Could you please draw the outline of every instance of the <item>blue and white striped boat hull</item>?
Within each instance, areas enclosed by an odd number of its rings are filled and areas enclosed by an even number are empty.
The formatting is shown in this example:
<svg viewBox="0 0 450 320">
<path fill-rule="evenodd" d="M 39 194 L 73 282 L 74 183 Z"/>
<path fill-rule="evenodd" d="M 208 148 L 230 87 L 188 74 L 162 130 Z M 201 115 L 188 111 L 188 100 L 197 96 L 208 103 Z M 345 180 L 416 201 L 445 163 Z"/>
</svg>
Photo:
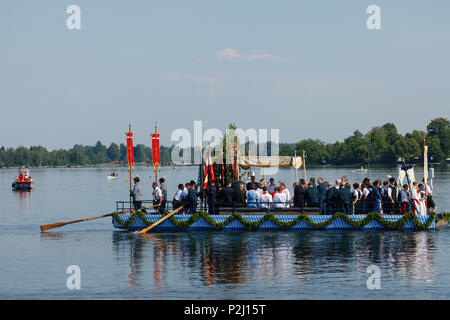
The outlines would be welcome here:
<svg viewBox="0 0 450 320">
<path fill-rule="evenodd" d="M 186 228 L 177 228 L 168 218 L 151 231 L 247 231 L 247 229 L 239 220 L 235 219 L 223 228 L 218 229 L 210 225 L 202 216 L 194 223 Z M 113 224 L 115 228 L 124 229 L 131 231 L 140 230 L 149 226 L 137 216 L 130 226 L 124 227 L 116 221 L 113 215 Z M 330 224 L 321 230 L 352 230 L 356 229 L 339 217 Z M 252 231 L 263 231 L 284 230 L 272 221 L 267 220 L 258 228 Z M 298 223 L 287 229 L 293 231 L 318 230 L 303 220 L 300 220 Z M 386 230 L 377 220 L 372 220 L 367 224 L 356 230 Z M 324 222 L 333 217 L 330 215 L 308 215 L 312 222 L 317 223 Z M 263 218 L 265 214 L 242 214 L 242 217 L 249 222 L 256 222 Z M 286 223 L 296 219 L 299 215 L 285 215 L 282 214 L 273 216 L 280 221 Z M 221 214 L 219 215 L 209 215 L 217 223 L 224 222 L 231 214 Z M 163 216 L 160 214 L 146 214 L 146 219 L 152 223 L 157 221 Z M 383 215 L 384 219 L 394 222 L 402 218 L 402 215 Z M 176 214 L 175 217 L 178 221 L 187 221 L 191 216 L 191 214 Z M 409 220 L 400 230 L 415 230 L 413 222 Z M 355 221 L 364 219 L 366 215 L 349 215 L 348 217 Z M 123 222 L 127 222 L 130 218 L 131 214 L 121 214 L 120 218 Z M 424 224 L 428 222 L 429 216 L 418 216 L 419 221 Z M 436 225 L 434 220 L 427 229 L 435 229 Z"/>
</svg>

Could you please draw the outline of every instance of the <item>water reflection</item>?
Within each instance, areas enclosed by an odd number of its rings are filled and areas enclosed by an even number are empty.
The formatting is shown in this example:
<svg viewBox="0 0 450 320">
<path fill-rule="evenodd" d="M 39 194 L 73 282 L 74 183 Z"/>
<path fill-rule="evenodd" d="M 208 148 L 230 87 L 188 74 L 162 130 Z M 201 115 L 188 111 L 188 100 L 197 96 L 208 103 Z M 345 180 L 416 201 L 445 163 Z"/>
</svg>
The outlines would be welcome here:
<svg viewBox="0 0 450 320">
<path fill-rule="evenodd" d="M 14 193 L 15 199 L 18 204 L 18 210 L 20 214 L 26 215 L 30 212 L 31 208 L 31 201 L 33 193 L 33 190 L 29 190 L 27 191 L 11 191 Z"/>
<path fill-rule="evenodd" d="M 63 240 L 65 236 L 66 235 L 62 232 L 56 232 L 52 231 L 54 232 L 41 232 L 40 235 L 40 239 L 44 241 L 49 240 Z"/>
<path fill-rule="evenodd" d="M 117 231 L 113 235 L 113 255 L 119 260 L 125 249 L 129 251 L 129 268 L 128 283 L 131 288 L 136 288 L 137 283 L 148 281 L 154 290 L 161 290 L 170 284 L 166 281 L 177 281 L 206 286 L 225 284 L 233 286 L 255 281 L 258 282 L 275 281 L 300 285 L 323 276 L 348 274 L 354 281 L 367 279 L 367 266 L 375 264 L 381 267 L 384 277 L 397 278 L 406 282 L 415 281 L 433 282 L 433 260 L 435 249 L 434 232 L 350 232 L 334 233 L 324 232 L 294 233 L 194 233 L 148 234 L 141 237 L 136 237 L 130 233 Z"/>
</svg>

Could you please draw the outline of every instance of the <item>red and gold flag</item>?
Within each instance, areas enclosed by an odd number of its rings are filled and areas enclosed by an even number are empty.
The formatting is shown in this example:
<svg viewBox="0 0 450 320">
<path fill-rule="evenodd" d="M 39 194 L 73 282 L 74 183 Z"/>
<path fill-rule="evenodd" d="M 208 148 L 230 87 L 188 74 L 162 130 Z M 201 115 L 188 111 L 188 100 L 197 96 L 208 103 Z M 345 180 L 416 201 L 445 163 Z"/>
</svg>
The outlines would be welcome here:
<svg viewBox="0 0 450 320">
<path fill-rule="evenodd" d="M 160 134 L 155 134 L 150 135 L 152 136 L 152 154 L 153 166 L 155 167 L 160 166 L 160 144 L 159 146 Z"/>
<path fill-rule="evenodd" d="M 130 129 L 130 131 L 126 133 L 127 149 L 127 153 L 128 165 L 130 169 L 134 169 L 134 162 L 133 143 L 133 134 Z"/>
<path fill-rule="evenodd" d="M 208 186 L 209 182 L 209 176 L 211 179 L 211 181 L 215 181 L 214 171 L 213 168 L 213 164 L 210 153 L 208 150 L 206 154 L 205 165 L 205 173 L 203 185 L 203 188 L 205 188 Z"/>
</svg>

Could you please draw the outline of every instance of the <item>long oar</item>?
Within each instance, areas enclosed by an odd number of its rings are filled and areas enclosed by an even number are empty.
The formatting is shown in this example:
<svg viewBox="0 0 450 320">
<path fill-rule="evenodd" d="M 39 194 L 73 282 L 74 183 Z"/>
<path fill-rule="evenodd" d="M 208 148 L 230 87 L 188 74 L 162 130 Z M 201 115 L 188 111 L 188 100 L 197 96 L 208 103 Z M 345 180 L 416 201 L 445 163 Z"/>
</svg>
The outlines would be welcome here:
<svg viewBox="0 0 450 320">
<path fill-rule="evenodd" d="M 111 216 L 114 214 L 112 213 L 108 214 L 98 216 L 82 219 L 66 222 L 59 222 L 51 224 L 43 225 L 40 226 L 41 232 L 43 232 L 47 230 L 61 227 L 65 225 L 70 224 L 86 221 L 102 218 Z M 148 206 L 143 208 L 149 209 L 160 205 L 158 204 L 156 205 Z M 134 210 L 127 210 L 120 213 L 123 214 Z"/>
<path fill-rule="evenodd" d="M 182 206 L 180 206 L 180 207 L 166 215 L 148 227 L 139 231 L 134 233 L 139 234 L 145 233 L 151 229 L 155 227 L 176 213 L 184 207 Z"/>
</svg>

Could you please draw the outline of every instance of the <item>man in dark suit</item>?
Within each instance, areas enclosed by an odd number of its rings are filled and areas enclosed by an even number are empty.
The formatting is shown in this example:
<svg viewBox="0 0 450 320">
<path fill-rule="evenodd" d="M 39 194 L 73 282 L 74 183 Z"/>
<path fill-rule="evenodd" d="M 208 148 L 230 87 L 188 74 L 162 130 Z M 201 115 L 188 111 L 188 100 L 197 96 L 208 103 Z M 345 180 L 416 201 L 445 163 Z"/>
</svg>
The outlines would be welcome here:
<svg viewBox="0 0 450 320">
<path fill-rule="evenodd" d="M 189 184 L 188 193 L 188 197 L 190 205 L 190 213 L 194 213 L 196 212 L 197 202 L 197 193 L 195 189 L 195 183 L 190 182 L 192 183 Z"/>
<path fill-rule="evenodd" d="M 300 179 L 299 184 L 295 187 L 294 192 L 294 207 L 299 208 L 301 213 L 304 213 L 304 207 L 306 195 L 306 182 L 304 179 Z"/>
<path fill-rule="evenodd" d="M 307 189 L 306 190 L 307 197 L 306 202 L 307 200 L 308 207 L 318 207 L 319 203 L 319 194 L 317 188 L 313 182 L 310 182 Z"/>
<path fill-rule="evenodd" d="M 323 180 L 324 179 L 320 177 L 319 179 L 318 177 L 318 185 L 317 189 L 319 194 L 319 198 L 320 214 L 326 214 L 326 205 L 325 201 L 326 199 L 326 195 L 327 189 L 325 184 Z"/>
<path fill-rule="evenodd" d="M 217 208 L 217 189 L 213 180 L 210 185 L 205 190 L 210 214 L 216 214 Z"/>
<path fill-rule="evenodd" d="M 339 200 L 340 206 L 339 211 L 343 212 L 344 213 L 349 214 L 352 212 L 350 211 L 351 205 L 351 192 L 350 187 L 351 187 L 349 183 L 346 183 L 345 185 L 338 190 L 337 191 L 338 196 L 340 200 L 340 202 Z"/>
<path fill-rule="evenodd" d="M 329 185 L 329 188 L 327 189 L 326 196 L 326 202 L 327 214 L 331 215 L 335 213 L 336 211 L 338 199 L 337 192 L 337 187 Z"/>
<path fill-rule="evenodd" d="M 239 185 L 239 189 L 238 191 L 234 191 L 233 195 L 233 199 L 236 207 L 245 207 L 246 205 L 246 191 L 243 184 L 241 184 Z"/>
<path fill-rule="evenodd" d="M 222 206 L 227 207 L 232 207 L 233 203 L 233 187 L 231 186 L 231 182 L 228 182 L 226 186 L 222 189 L 222 196 L 223 202 Z"/>
</svg>

